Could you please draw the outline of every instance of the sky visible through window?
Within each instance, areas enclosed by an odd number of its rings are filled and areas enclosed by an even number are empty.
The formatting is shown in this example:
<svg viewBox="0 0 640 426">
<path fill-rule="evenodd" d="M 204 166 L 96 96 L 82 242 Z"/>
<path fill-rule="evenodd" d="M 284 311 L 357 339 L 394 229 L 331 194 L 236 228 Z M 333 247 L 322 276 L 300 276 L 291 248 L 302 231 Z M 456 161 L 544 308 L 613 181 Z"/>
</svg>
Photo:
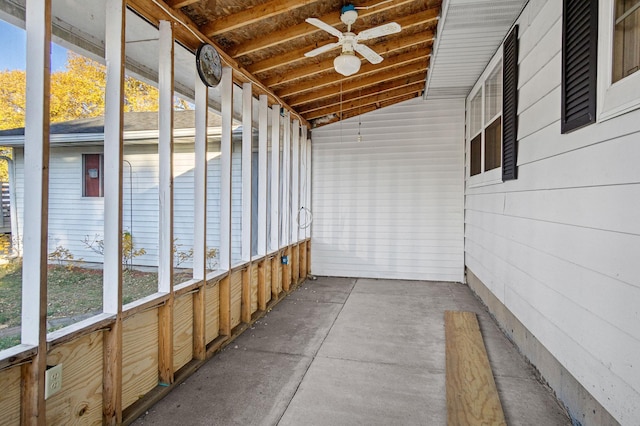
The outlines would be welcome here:
<svg viewBox="0 0 640 426">
<path fill-rule="evenodd" d="M 15 26 L 5 21 L 0 20 L 0 40 L 4 40 L 0 45 L 0 71 L 11 70 L 24 70 L 26 67 L 26 32 L 21 28 Z M 52 61 L 51 65 L 52 71 L 59 71 L 65 69 L 67 54 L 67 49 L 52 43 Z"/>
</svg>

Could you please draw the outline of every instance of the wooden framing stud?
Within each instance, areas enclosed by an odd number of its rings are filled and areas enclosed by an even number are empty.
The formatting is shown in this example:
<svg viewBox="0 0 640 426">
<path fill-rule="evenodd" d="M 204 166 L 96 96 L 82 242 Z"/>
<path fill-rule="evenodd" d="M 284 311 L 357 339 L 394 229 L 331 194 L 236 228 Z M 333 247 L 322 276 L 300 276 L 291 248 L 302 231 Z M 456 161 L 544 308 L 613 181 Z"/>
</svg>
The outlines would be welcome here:
<svg viewBox="0 0 640 426">
<path fill-rule="evenodd" d="M 289 247 L 284 251 L 284 255 L 288 257 L 288 264 L 284 265 L 282 269 L 283 271 L 282 283 L 283 289 L 286 293 L 290 290 L 292 277 L 291 274 L 291 248 Z"/>
<path fill-rule="evenodd" d="M 279 256 L 276 255 L 270 259 L 271 265 L 271 284 L 272 300 L 277 302 L 279 295 L 279 284 L 278 286 L 279 278 Z"/>
<path fill-rule="evenodd" d="M 158 309 L 159 323 L 158 365 L 159 371 L 159 379 L 161 383 L 168 384 L 173 383 L 174 376 L 173 365 L 173 312 L 174 300 L 172 296 Z"/>
</svg>

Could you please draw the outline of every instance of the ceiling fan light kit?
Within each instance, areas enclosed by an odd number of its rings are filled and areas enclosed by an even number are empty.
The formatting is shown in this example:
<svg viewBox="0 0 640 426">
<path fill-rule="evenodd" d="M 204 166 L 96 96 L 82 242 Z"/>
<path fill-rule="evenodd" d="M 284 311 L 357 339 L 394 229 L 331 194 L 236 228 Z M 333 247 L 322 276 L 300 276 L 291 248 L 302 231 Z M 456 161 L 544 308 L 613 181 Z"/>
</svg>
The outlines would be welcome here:
<svg viewBox="0 0 640 426">
<path fill-rule="evenodd" d="M 307 18 L 306 22 L 319 28 L 338 38 L 337 42 L 326 44 L 306 53 L 305 57 L 313 57 L 329 51 L 337 47 L 342 47 L 342 53 L 334 59 L 334 67 L 337 72 L 345 76 L 353 75 L 359 71 L 361 63 L 360 59 L 355 54 L 356 51 L 371 63 L 374 64 L 380 63 L 384 58 L 369 47 L 363 44 L 359 44 L 359 41 L 367 40 L 396 33 L 401 31 L 401 26 L 395 22 L 389 23 L 363 31 L 357 34 L 351 32 L 351 25 L 357 20 L 358 14 L 356 8 L 352 5 L 346 5 L 341 10 L 340 20 L 347 26 L 347 32 L 343 33 L 332 26 L 316 18 Z"/>
<path fill-rule="evenodd" d="M 353 52 L 344 52 L 338 56 L 334 60 L 334 67 L 336 71 L 340 74 L 344 76 L 349 76 L 354 74 L 359 71 L 361 66 L 361 62 L 359 58 Z"/>
</svg>

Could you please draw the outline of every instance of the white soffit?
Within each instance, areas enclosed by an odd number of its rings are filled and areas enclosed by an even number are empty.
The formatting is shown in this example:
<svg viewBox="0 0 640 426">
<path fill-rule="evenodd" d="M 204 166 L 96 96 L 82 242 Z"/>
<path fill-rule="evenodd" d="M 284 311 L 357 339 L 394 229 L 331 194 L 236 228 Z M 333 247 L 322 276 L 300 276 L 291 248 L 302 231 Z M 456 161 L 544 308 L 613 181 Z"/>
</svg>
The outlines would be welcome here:
<svg viewBox="0 0 640 426">
<path fill-rule="evenodd" d="M 491 58 L 501 44 L 507 32 L 522 10 L 528 0 L 444 0 L 442 7 L 442 15 L 439 23 L 428 75 L 425 99 L 429 99 L 466 97 Z"/>
</svg>

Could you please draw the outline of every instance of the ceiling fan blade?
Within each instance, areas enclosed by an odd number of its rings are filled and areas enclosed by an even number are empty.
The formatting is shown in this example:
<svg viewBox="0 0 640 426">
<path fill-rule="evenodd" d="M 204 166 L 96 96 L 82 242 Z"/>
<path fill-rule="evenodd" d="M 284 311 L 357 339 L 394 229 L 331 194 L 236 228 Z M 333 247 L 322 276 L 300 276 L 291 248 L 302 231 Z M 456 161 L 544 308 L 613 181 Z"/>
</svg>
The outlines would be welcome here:
<svg viewBox="0 0 640 426">
<path fill-rule="evenodd" d="M 312 51 L 305 53 L 304 57 L 313 57 L 329 51 L 341 45 L 343 43 L 339 42 L 334 42 L 336 43 L 331 43 L 324 45 L 312 50 Z"/>
<path fill-rule="evenodd" d="M 363 40 L 367 40 L 378 37 L 391 34 L 397 33 L 401 31 L 401 26 L 395 22 L 391 22 L 383 25 L 362 31 L 355 37 L 357 41 Z"/>
<path fill-rule="evenodd" d="M 362 44 L 355 44 L 354 49 L 359 53 L 372 64 L 376 64 L 380 63 L 383 59 L 380 55 L 367 46 Z"/>
<path fill-rule="evenodd" d="M 338 30 L 335 28 L 316 18 L 307 18 L 305 21 L 310 24 L 315 26 L 339 38 L 342 38 L 343 34 Z"/>
</svg>

